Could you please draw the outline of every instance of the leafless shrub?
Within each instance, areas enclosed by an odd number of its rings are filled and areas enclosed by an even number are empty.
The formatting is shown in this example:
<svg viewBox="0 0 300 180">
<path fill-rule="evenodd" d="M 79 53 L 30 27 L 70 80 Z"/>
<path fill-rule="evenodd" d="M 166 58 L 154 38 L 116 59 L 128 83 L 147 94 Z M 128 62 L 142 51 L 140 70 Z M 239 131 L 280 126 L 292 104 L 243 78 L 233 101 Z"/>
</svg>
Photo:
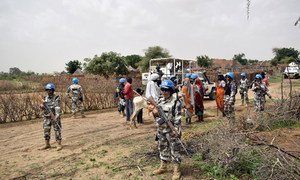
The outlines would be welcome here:
<svg viewBox="0 0 300 180">
<path fill-rule="evenodd" d="M 61 108 L 63 114 L 71 112 L 71 100 L 67 98 L 65 93 L 67 88 L 70 84 L 72 76 L 30 76 L 28 81 L 35 81 L 32 85 L 28 85 L 28 89 L 24 87 L 19 90 L 17 89 L 10 89 L 10 91 L 0 94 L 0 123 L 10 122 L 34 119 L 41 117 L 41 110 L 39 107 L 40 100 L 39 99 L 40 96 L 45 96 L 46 94 L 43 90 L 44 85 L 50 82 L 55 83 L 56 87 L 56 91 L 55 93 L 61 97 Z M 115 89 L 118 83 L 118 79 L 111 78 L 107 79 L 99 76 L 89 76 L 85 77 L 80 77 L 80 84 L 83 86 L 85 94 L 84 106 L 85 110 L 94 110 L 105 109 L 109 108 L 116 107 L 114 96 Z M 133 81 L 133 87 L 141 87 L 141 79 L 135 78 Z M 1 81 L 0 83 L 7 83 Z"/>
<path fill-rule="evenodd" d="M 194 152 L 194 157 L 201 156 L 200 170 L 205 171 L 213 171 L 213 169 L 218 170 L 218 175 L 212 172 L 206 173 L 210 176 L 214 178 L 228 178 L 232 175 L 239 178 L 246 179 L 256 178 L 261 179 L 300 179 L 299 158 L 290 154 L 279 147 L 268 143 L 256 137 L 254 132 L 232 132 L 224 126 L 217 128 L 204 134 L 197 134 L 188 141 L 188 148 Z M 194 158 L 194 163 L 198 169 L 199 167 L 199 162 Z"/>
</svg>

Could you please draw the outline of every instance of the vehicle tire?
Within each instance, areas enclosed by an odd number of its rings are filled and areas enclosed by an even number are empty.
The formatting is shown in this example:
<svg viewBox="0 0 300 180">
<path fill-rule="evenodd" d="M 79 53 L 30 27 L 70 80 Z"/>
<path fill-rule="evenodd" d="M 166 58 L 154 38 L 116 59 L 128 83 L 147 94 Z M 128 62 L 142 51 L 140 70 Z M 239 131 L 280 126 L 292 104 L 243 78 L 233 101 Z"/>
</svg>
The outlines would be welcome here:
<svg viewBox="0 0 300 180">
<path fill-rule="evenodd" d="M 212 89 L 209 95 L 209 99 L 211 100 L 215 100 L 216 98 L 216 93 L 215 88 L 212 88 Z"/>
<path fill-rule="evenodd" d="M 288 77 L 285 73 L 284 75 L 284 79 L 287 79 Z"/>
<path fill-rule="evenodd" d="M 298 79 L 299 78 L 299 74 L 296 74 L 295 77 L 295 79 Z"/>
</svg>

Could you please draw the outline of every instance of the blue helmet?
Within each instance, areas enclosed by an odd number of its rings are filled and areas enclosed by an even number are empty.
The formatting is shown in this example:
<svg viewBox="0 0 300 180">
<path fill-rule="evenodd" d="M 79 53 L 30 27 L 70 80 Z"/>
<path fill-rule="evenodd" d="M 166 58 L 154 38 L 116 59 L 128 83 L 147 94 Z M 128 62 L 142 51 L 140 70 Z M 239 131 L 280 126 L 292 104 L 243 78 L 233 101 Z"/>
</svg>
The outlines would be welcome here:
<svg viewBox="0 0 300 180">
<path fill-rule="evenodd" d="M 246 77 L 246 73 L 241 73 L 241 76 Z"/>
<path fill-rule="evenodd" d="M 55 85 L 53 83 L 49 83 L 45 86 L 45 90 L 51 90 L 55 91 Z"/>
<path fill-rule="evenodd" d="M 121 78 L 119 81 L 119 83 L 125 83 L 126 82 L 126 78 Z"/>
<path fill-rule="evenodd" d="M 190 78 L 191 77 L 191 73 L 187 73 L 185 76 L 185 78 Z"/>
<path fill-rule="evenodd" d="M 78 84 L 79 80 L 79 79 L 75 77 L 75 78 L 72 79 L 72 83 L 74 84 Z"/>
<path fill-rule="evenodd" d="M 175 87 L 172 81 L 168 79 L 168 80 L 163 81 L 161 85 L 159 86 L 162 88 L 168 89 L 174 91 L 175 89 Z"/>
<path fill-rule="evenodd" d="M 256 74 L 255 77 L 257 79 L 262 79 L 262 75 L 260 74 Z"/>
<path fill-rule="evenodd" d="M 192 77 L 190 78 L 194 80 L 198 78 L 199 77 L 198 74 L 193 73 L 193 75 L 192 73 L 190 77 Z"/>
<path fill-rule="evenodd" d="M 226 75 L 227 76 L 231 78 L 232 79 L 234 79 L 234 73 L 232 72 L 227 72 Z"/>
</svg>

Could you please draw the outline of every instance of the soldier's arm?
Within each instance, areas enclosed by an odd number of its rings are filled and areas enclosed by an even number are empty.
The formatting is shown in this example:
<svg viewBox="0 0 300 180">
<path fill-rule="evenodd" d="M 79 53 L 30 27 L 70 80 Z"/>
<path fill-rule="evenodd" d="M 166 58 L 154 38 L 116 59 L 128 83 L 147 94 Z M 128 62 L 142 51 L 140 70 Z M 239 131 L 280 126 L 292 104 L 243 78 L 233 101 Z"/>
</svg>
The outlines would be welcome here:
<svg viewBox="0 0 300 180">
<path fill-rule="evenodd" d="M 58 119 L 60 117 L 61 113 L 61 101 L 60 96 L 56 96 L 55 99 L 54 107 L 55 109 L 55 119 Z"/>
<path fill-rule="evenodd" d="M 179 130 L 181 126 L 181 116 L 182 104 L 180 100 L 177 100 L 176 106 L 174 110 L 175 110 L 174 125 L 174 126 L 179 129 L 176 130 Z"/>
<path fill-rule="evenodd" d="M 271 99 L 272 97 L 270 93 L 269 94 L 269 90 L 265 84 L 265 87 L 266 91 L 265 92 L 267 96 Z"/>
<path fill-rule="evenodd" d="M 85 98 L 84 91 L 82 87 L 81 85 L 79 89 L 82 99 L 83 101 Z"/>
<path fill-rule="evenodd" d="M 71 90 L 70 86 L 69 86 L 66 92 L 66 96 L 69 97 L 71 96 L 69 94 Z"/>
</svg>

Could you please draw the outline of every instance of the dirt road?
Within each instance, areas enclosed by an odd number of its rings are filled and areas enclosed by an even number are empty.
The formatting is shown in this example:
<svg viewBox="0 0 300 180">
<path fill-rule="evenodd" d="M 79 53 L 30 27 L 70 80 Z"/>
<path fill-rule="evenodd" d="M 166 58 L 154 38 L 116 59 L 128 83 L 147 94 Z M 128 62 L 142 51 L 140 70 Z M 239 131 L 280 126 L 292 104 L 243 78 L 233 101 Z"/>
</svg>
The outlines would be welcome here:
<svg viewBox="0 0 300 180">
<path fill-rule="evenodd" d="M 11 179 L 15 178 L 26 179 L 31 179 L 35 178 L 40 179 L 133 179 L 137 178 L 150 179 L 156 179 L 159 177 L 153 177 L 149 175 L 157 166 L 160 160 L 156 159 L 152 164 L 143 167 L 143 161 L 145 161 L 145 157 L 135 155 L 139 152 L 145 152 L 156 148 L 154 137 L 156 128 L 151 117 L 144 113 L 145 125 L 140 125 L 138 129 L 129 130 L 129 127 L 124 125 L 125 120 L 114 109 L 103 112 L 92 112 L 88 113 L 86 118 L 82 118 L 74 119 L 66 117 L 62 117 L 62 134 L 64 147 L 62 151 L 56 151 L 56 146 L 52 130 L 51 149 L 42 151 L 38 149 L 44 145 L 42 125 L 42 120 L 3 124 L 0 125 L 0 163 L 0 179 Z M 215 101 L 205 100 L 205 106 L 208 111 L 215 111 Z M 278 83 L 270 86 L 273 89 L 277 89 L 281 85 Z M 237 106 L 240 106 L 239 94 L 237 94 Z M 166 178 L 171 177 L 171 173 L 161 177 Z M 193 176 L 185 176 L 185 179 L 193 179 Z M 278 92 L 273 94 L 274 97 L 280 97 Z M 213 112 L 211 120 L 217 118 Z M 253 97 L 251 92 L 249 98 Z"/>
</svg>

